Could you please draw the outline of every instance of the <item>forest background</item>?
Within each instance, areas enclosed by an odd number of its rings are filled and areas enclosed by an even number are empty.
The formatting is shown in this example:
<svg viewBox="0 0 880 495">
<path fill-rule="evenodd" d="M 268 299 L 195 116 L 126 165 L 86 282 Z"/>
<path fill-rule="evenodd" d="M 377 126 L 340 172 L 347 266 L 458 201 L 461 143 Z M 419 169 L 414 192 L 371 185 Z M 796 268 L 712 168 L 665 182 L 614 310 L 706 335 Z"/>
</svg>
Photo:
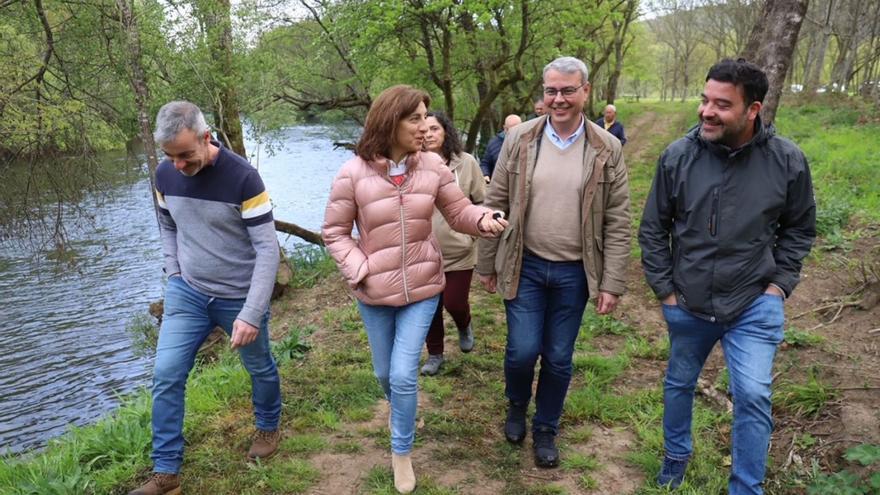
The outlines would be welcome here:
<svg viewBox="0 0 880 495">
<path fill-rule="evenodd" d="M 203 107 L 225 143 L 246 157 L 242 136 L 246 131 L 271 145 L 273 132 L 293 124 L 307 122 L 362 121 L 374 95 L 391 84 L 406 83 L 426 89 L 434 98 L 433 108 L 444 110 L 464 133 L 467 151 L 479 152 L 509 113 L 530 114 L 532 99 L 540 95 L 541 69 L 558 55 L 573 55 L 587 62 L 593 87 L 586 113 L 596 117 L 606 103 L 654 98 L 682 100 L 699 95 L 707 68 L 722 57 L 744 54 L 769 69 L 776 94 L 807 96 L 830 93 L 843 98 L 857 94 L 876 105 L 880 98 L 880 0 L 729 0 L 560 0 L 556 1 L 438 0 L 241 0 L 0 0 L 0 156 L 5 179 L 0 186 L 0 233 L 28 230 L 36 241 L 63 243 L 62 203 L 86 192 L 101 168 L 93 158 L 98 152 L 130 146 L 140 136 L 152 169 L 156 160 L 150 131 L 152 118 L 160 105 L 172 99 L 187 99 Z"/>
</svg>

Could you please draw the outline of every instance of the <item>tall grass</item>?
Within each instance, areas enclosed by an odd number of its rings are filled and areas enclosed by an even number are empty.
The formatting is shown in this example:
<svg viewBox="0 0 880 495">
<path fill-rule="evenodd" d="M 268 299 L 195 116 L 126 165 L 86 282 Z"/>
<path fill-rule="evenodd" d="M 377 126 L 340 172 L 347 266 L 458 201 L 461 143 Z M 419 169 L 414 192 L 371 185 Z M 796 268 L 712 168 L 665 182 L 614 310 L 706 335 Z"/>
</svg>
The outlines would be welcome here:
<svg viewBox="0 0 880 495">
<path fill-rule="evenodd" d="M 855 215 L 861 221 L 871 223 L 880 222 L 880 183 L 877 179 L 877 158 L 880 154 L 880 126 L 875 122 L 880 110 L 862 106 L 858 99 L 846 99 L 839 101 L 828 101 L 823 104 L 809 103 L 781 106 L 776 124 L 780 134 L 793 140 L 804 152 L 810 163 L 817 200 L 818 225 L 821 235 L 833 234 L 846 225 L 850 215 Z"/>
</svg>

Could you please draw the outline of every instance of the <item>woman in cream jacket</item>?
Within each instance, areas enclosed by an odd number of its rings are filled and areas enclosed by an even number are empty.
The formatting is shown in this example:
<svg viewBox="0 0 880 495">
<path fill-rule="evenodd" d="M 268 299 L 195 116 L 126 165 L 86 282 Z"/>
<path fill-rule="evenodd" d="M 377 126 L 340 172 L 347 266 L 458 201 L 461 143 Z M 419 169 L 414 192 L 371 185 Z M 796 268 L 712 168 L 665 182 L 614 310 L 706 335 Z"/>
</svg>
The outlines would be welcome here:
<svg viewBox="0 0 880 495">
<path fill-rule="evenodd" d="M 435 375 L 444 361 L 444 342 L 445 331 L 443 317 L 444 308 L 450 313 L 457 327 L 459 338 L 459 347 L 462 352 L 470 352 L 475 344 L 468 298 L 473 272 L 477 259 L 476 242 L 473 236 L 454 231 L 439 211 L 434 211 L 433 230 L 439 241 L 442 254 L 446 285 L 426 339 L 428 358 L 421 369 L 422 374 Z M 427 122 L 428 126 L 424 148 L 440 155 L 454 176 L 456 183 L 468 199 L 475 204 L 483 203 L 485 195 L 485 182 L 476 159 L 464 151 L 453 123 L 442 112 L 428 112 Z"/>
</svg>

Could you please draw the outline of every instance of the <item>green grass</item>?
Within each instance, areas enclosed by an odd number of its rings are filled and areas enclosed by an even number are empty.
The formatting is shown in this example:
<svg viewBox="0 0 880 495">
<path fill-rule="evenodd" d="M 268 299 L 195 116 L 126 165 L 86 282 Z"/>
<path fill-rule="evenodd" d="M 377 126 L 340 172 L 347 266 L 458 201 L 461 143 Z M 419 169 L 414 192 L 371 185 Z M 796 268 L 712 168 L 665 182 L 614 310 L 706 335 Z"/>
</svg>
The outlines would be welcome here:
<svg viewBox="0 0 880 495">
<path fill-rule="evenodd" d="M 394 487 L 393 478 L 393 473 L 389 467 L 384 467 L 375 466 L 364 477 L 363 484 L 365 488 L 360 492 L 366 495 L 397 495 L 398 493 Z M 458 490 L 452 489 L 438 485 L 435 481 L 427 477 L 420 477 L 417 481 L 417 486 L 414 495 L 455 495 L 459 493 Z"/>
<path fill-rule="evenodd" d="M 784 331 L 784 342 L 793 347 L 805 347 L 814 346 L 823 343 L 826 337 L 812 332 L 800 330 L 795 327 L 790 327 Z"/>
<path fill-rule="evenodd" d="M 807 495 L 872 495 L 880 492 L 880 445 L 861 444 L 848 449 L 843 457 L 853 465 L 865 468 L 861 470 L 864 474 L 850 471 L 846 469 L 830 474 L 823 473 L 814 468 L 813 479 L 807 490 Z"/>
<path fill-rule="evenodd" d="M 107 493 L 121 480 L 133 478 L 148 461 L 148 447 L 151 441 L 149 393 L 141 391 L 127 399 L 114 414 L 89 427 L 81 428 L 72 428 L 68 434 L 50 443 L 44 452 L 18 457 L 0 458 L 0 493 L 14 495 L 73 494 L 90 492 Z"/>
<path fill-rule="evenodd" d="M 840 394 L 837 390 L 820 379 L 817 371 L 811 369 L 806 383 L 783 382 L 774 393 L 773 398 L 774 404 L 792 413 L 815 418 L 824 410 L 826 405 L 835 399 Z"/>
<path fill-rule="evenodd" d="M 285 451 L 295 454 L 310 455 L 323 451 L 328 446 L 328 441 L 322 436 L 315 434 L 304 434 L 285 438 L 281 441 L 281 448 Z"/>
<path fill-rule="evenodd" d="M 335 274 L 336 270 L 335 263 L 323 247 L 310 244 L 299 244 L 293 251 L 287 254 L 289 263 L 294 273 L 292 282 L 294 287 L 302 288 L 314 286 L 317 282 L 330 275 Z"/>
<path fill-rule="evenodd" d="M 819 232 L 825 236 L 834 233 L 847 224 L 851 215 L 855 215 L 860 221 L 873 223 L 880 222 L 880 185 L 876 179 L 876 157 L 880 155 L 880 124 L 859 124 L 859 116 L 879 112 L 875 109 L 859 107 L 855 99 L 832 105 L 810 104 L 783 106 L 778 113 L 777 126 L 780 134 L 793 140 L 804 152 L 810 163 L 817 200 L 817 215 Z"/>
</svg>

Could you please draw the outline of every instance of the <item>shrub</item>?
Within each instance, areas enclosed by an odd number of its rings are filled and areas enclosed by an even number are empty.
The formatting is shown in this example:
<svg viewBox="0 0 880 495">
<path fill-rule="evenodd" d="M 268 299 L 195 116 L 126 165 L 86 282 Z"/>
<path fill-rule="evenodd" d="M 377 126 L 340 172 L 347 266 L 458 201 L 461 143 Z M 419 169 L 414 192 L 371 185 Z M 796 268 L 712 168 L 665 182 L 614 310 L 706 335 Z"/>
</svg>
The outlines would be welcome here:
<svg viewBox="0 0 880 495">
<path fill-rule="evenodd" d="M 139 357 L 151 356 L 155 353 L 158 340 L 159 330 L 154 321 L 151 315 L 144 313 L 138 313 L 131 317 L 125 328 L 127 333 L 131 336 L 133 353 Z"/>
</svg>

